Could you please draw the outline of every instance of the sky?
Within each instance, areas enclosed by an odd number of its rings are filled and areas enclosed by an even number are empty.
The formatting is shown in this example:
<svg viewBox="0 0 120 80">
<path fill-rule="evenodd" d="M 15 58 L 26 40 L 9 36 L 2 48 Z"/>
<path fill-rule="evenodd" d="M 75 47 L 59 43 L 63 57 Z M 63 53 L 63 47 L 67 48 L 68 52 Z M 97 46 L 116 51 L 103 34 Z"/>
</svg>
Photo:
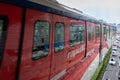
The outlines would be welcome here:
<svg viewBox="0 0 120 80">
<path fill-rule="evenodd" d="M 72 8 L 75 8 L 82 11 L 84 13 L 94 17 L 98 19 L 101 19 L 109 23 L 116 23 L 116 24 L 120 23 L 120 0 L 56 0 L 60 3 L 63 4 Z"/>
</svg>

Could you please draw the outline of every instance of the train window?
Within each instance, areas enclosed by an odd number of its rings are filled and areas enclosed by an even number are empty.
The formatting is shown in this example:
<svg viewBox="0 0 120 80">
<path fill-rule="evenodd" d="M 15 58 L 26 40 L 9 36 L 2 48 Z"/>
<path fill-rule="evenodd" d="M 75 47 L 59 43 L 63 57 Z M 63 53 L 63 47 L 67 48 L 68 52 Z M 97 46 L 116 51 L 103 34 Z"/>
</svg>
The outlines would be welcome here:
<svg viewBox="0 0 120 80">
<path fill-rule="evenodd" d="M 100 29 L 98 25 L 96 28 L 96 38 L 100 36 Z"/>
<path fill-rule="evenodd" d="M 102 33 L 105 34 L 106 34 L 106 27 L 103 27 L 104 32 Z"/>
<path fill-rule="evenodd" d="M 106 29 L 106 34 L 110 33 L 109 32 L 109 29 Z"/>
<path fill-rule="evenodd" d="M 37 21 L 35 22 L 34 31 L 34 38 L 33 45 L 34 43 L 33 48 L 33 50 L 32 59 L 35 60 L 46 57 L 48 55 L 49 47 L 49 22 L 45 21 Z"/>
<path fill-rule="evenodd" d="M 88 26 L 87 29 L 88 37 L 88 41 L 91 40 L 91 26 Z"/>
<path fill-rule="evenodd" d="M 92 26 L 92 39 L 94 39 L 94 26 Z"/>
<path fill-rule="evenodd" d="M 110 25 L 109 28 L 109 39 L 110 37 L 110 32 L 111 34 L 110 29 Z"/>
<path fill-rule="evenodd" d="M 70 46 L 73 46 L 81 43 L 84 42 L 84 33 L 85 35 L 84 30 L 84 26 L 79 24 L 71 24 L 70 27 Z"/>
<path fill-rule="evenodd" d="M 2 63 L 3 52 L 4 50 L 5 40 L 7 32 L 8 18 L 4 16 L 0 16 L 0 67 Z"/>
<path fill-rule="evenodd" d="M 2 32 L 3 24 L 3 20 L 0 20 L 0 42 L 2 38 Z"/>
<path fill-rule="evenodd" d="M 105 35 L 107 32 L 107 30 L 104 24 L 103 27 L 103 34 Z"/>
<path fill-rule="evenodd" d="M 84 42 L 84 38 L 85 34 L 84 30 L 86 30 L 83 28 L 86 28 L 82 25 L 80 25 L 79 28 L 80 40 L 81 43 Z"/>
<path fill-rule="evenodd" d="M 54 46 L 54 50 L 55 52 L 59 52 L 63 50 L 64 48 L 64 24 L 59 22 L 58 21 L 55 25 L 55 33 L 54 40 L 55 38 Z"/>
</svg>

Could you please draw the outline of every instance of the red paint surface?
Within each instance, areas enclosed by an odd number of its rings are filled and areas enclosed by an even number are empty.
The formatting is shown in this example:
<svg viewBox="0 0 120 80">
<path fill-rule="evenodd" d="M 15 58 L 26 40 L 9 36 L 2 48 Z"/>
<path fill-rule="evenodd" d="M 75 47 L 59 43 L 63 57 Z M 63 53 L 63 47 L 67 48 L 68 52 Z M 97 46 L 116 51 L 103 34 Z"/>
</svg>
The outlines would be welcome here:
<svg viewBox="0 0 120 80">
<path fill-rule="evenodd" d="M 52 41 L 54 44 L 54 33 L 55 35 L 54 31 L 55 33 L 54 29 L 55 31 L 55 26 L 56 22 L 62 22 L 64 25 L 64 29 L 65 33 L 64 31 L 65 35 L 65 38 L 64 37 L 65 41 L 64 49 L 61 51 L 56 53 L 55 51 L 54 53 L 54 46 L 52 46 L 52 58 L 51 65 L 52 63 L 51 70 L 51 77 L 50 75 L 51 79 L 53 77 L 62 71 L 66 69 L 67 61 L 67 52 L 66 48 L 67 50 L 68 39 L 67 41 L 68 37 L 66 37 L 67 36 L 67 32 L 69 31 L 65 30 L 68 28 L 68 18 L 66 17 L 61 16 L 57 15 L 53 15 L 53 19 L 52 17 L 53 23 L 52 22 L 53 26 L 53 37 L 52 35 L 53 41 Z"/>
<path fill-rule="evenodd" d="M 93 49 L 94 49 L 95 45 L 95 30 L 94 32 L 94 38 L 90 40 L 88 40 L 88 33 L 87 36 L 87 52 L 88 52 Z M 92 26 L 94 26 L 94 31 L 95 29 L 95 23 L 87 22 L 87 26 L 90 26 L 91 28 L 90 27 L 91 35 L 92 36 Z"/>
<path fill-rule="evenodd" d="M 52 26 L 51 22 L 51 18 L 52 18 L 51 14 L 43 12 L 36 10 L 27 9 L 26 13 L 25 28 L 24 38 L 22 51 L 22 55 L 20 69 L 20 80 L 47 80 L 49 79 L 50 69 L 51 53 L 51 48 L 49 50 L 48 56 L 34 61 L 32 59 L 32 54 L 33 40 L 34 36 L 33 35 L 34 31 L 34 27 L 35 23 L 37 20 L 47 21 L 51 24 L 49 25 Z M 50 36 L 50 44 L 53 44 L 51 43 L 52 39 L 52 36 Z M 52 34 L 52 28 L 50 27 L 51 32 L 50 35 Z M 51 47 L 51 45 L 49 46 Z"/>
<path fill-rule="evenodd" d="M 86 58 L 82 61 L 78 61 L 80 62 L 78 63 L 74 66 L 73 65 L 72 69 L 67 71 L 66 75 L 62 76 L 59 80 L 80 80 L 88 67 L 91 63 L 96 57 L 98 54 L 98 52 L 95 52 L 94 54 Z"/>
<path fill-rule="evenodd" d="M 4 50 L 2 64 L 0 68 L 0 80 L 14 80 L 16 72 L 16 65 L 18 57 L 19 42 L 20 38 L 21 23 L 22 19 L 22 9 L 19 7 L 7 4 L 0 3 L 0 15 L 4 15 L 4 16 L 8 17 L 8 25 L 7 34 Z"/>
<path fill-rule="evenodd" d="M 96 57 L 99 51 L 100 39 L 100 37 L 96 38 L 94 36 L 94 39 L 89 41 L 87 39 L 87 49 L 85 49 L 85 46 L 86 43 L 84 42 L 75 46 L 70 47 L 69 38 L 70 40 L 70 25 L 71 23 L 80 24 L 85 26 L 85 22 L 80 20 L 77 20 L 65 17 L 58 15 L 53 14 L 44 12 L 37 10 L 27 9 L 26 13 L 25 26 L 24 40 L 23 41 L 22 54 L 20 66 L 20 76 L 19 74 L 20 79 L 18 80 L 48 80 L 59 74 L 62 71 L 66 69 L 66 73 L 62 76 L 61 75 L 60 80 L 80 80 L 86 70 L 90 64 Z M 4 15 L 8 17 L 9 21 L 7 35 L 3 60 L 3 63 L 1 67 L 0 68 L 0 80 L 14 80 L 16 73 L 15 74 L 16 69 L 16 65 L 18 56 L 19 43 L 20 37 L 21 24 L 22 18 L 22 9 L 18 7 L 6 4 L 4 4 L 0 3 L 0 15 Z M 48 56 L 34 61 L 32 59 L 32 55 L 33 39 L 34 27 L 35 23 L 37 20 L 48 21 L 50 24 L 50 47 Z M 56 22 L 63 22 L 65 25 L 65 43 L 64 50 L 60 52 L 56 53 L 54 51 L 54 32 L 55 26 L 54 26 Z M 94 49 L 93 55 L 85 57 L 85 50 L 88 52 L 93 49 Z M 87 22 L 87 25 L 94 26 L 95 26 L 94 30 L 98 24 Z M 89 37 L 85 35 L 85 41 L 87 37 L 88 38 Z M 104 41 L 106 40 L 104 39 L 103 39 Z M 106 45 L 105 43 L 104 47 Z M 70 53 L 73 52 L 75 53 Z"/>
<path fill-rule="evenodd" d="M 79 62 L 80 60 L 83 59 L 85 55 L 85 39 L 83 43 L 73 46 L 72 47 L 69 45 L 68 49 L 67 49 L 67 53 L 68 53 L 68 59 L 67 60 L 68 63 L 67 63 L 68 65 L 67 65 L 68 67 L 67 68 L 70 68 Z M 74 23 L 74 24 L 80 24 L 80 25 L 83 25 L 85 27 L 85 22 L 80 20 L 78 21 L 78 20 L 71 19 L 71 18 L 69 19 L 69 24 Z M 74 54 L 72 53 L 72 55 L 74 55 L 74 56 L 71 57 L 69 56 L 71 54 L 71 52 L 74 52 Z M 68 40 L 70 39 L 70 36 Z M 76 51 L 79 50 L 79 52 Z M 69 35 L 70 35 L 70 32 Z M 83 36 L 86 37 L 86 36 Z M 69 43 L 69 44 L 71 44 Z M 75 55 L 74 54 L 75 54 Z"/>
</svg>

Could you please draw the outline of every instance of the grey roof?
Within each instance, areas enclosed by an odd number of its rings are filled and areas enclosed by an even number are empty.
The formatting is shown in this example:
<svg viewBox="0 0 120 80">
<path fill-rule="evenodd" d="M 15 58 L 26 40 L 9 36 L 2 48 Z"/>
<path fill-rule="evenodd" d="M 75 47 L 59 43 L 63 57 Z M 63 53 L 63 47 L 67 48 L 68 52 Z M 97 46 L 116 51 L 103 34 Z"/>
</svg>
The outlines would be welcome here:
<svg viewBox="0 0 120 80">
<path fill-rule="evenodd" d="M 49 0 L 30 0 L 28 1 L 34 2 L 38 4 L 40 4 L 50 7 L 54 9 L 56 9 L 60 11 L 61 11 L 72 14 L 72 15 L 79 16 L 79 20 L 80 19 L 92 22 L 100 22 L 95 18 L 93 17 L 88 15 L 77 9 L 73 8 L 71 8 L 62 4 L 58 3 L 57 1 Z"/>
</svg>

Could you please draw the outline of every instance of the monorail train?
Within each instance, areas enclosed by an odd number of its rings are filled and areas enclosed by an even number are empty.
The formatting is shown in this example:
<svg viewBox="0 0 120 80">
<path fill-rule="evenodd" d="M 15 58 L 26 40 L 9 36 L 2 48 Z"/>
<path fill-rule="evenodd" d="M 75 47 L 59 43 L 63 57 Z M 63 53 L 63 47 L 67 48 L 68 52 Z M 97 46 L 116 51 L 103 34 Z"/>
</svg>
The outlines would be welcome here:
<svg viewBox="0 0 120 80">
<path fill-rule="evenodd" d="M 106 40 L 110 38 L 110 25 L 106 23 L 102 23 L 102 22 L 94 18 L 89 16 L 78 10 L 71 8 L 50 0 L 0 0 L 0 80 L 81 80 L 82 77 L 91 63 L 93 62 L 97 55 L 99 55 L 101 50 L 108 47 L 106 41 Z"/>
</svg>

